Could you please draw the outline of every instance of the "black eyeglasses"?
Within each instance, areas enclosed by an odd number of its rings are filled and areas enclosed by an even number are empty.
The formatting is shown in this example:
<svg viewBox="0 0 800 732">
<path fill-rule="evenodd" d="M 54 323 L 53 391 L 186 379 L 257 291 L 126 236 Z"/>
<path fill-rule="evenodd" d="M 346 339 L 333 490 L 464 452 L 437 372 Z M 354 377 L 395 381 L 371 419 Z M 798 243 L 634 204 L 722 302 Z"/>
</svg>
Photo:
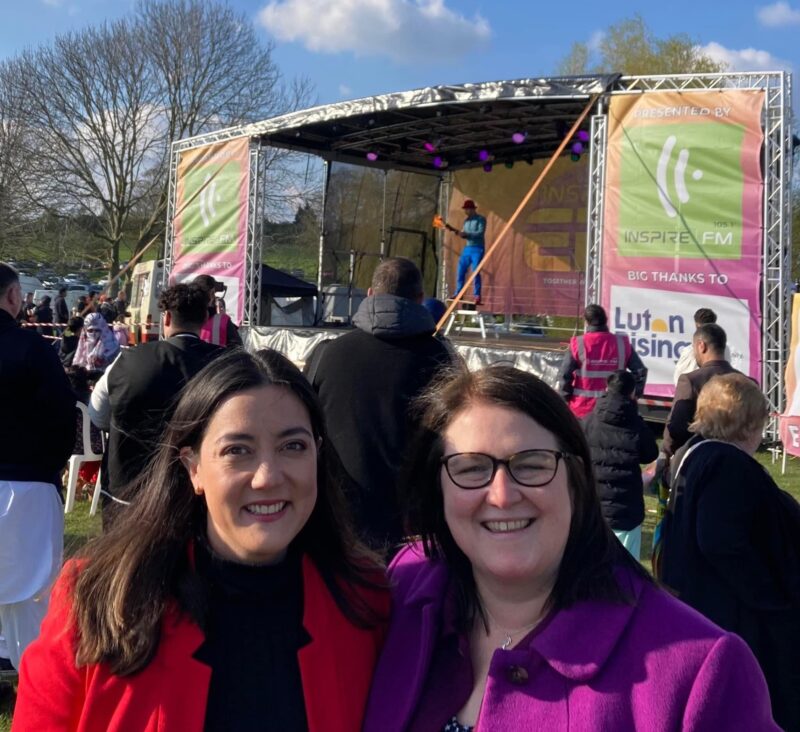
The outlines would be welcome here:
<svg viewBox="0 0 800 732">
<path fill-rule="evenodd" d="M 441 460 L 451 480 L 459 487 L 465 489 L 477 489 L 485 487 L 492 482 L 500 465 L 504 465 L 514 481 L 523 486 L 530 487 L 545 486 L 553 480 L 558 468 L 559 460 L 567 458 L 571 454 L 560 451 L 545 449 L 531 449 L 519 452 L 504 459 L 499 459 L 487 454 L 474 452 L 459 453 L 443 456 Z"/>
</svg>

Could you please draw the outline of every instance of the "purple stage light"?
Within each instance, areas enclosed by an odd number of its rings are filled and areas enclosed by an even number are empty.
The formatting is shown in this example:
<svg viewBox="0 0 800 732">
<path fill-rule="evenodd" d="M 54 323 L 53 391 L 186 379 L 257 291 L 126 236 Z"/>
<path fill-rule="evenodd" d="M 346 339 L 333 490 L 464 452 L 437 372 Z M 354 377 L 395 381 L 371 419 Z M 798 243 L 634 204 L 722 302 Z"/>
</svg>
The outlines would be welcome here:
<svg viewBox="0 0 800 732">
<path fill-rule="evenodd" d="M 583 144 L 580 142 L 574 142 L 571 147 L 572 153 L 579 155 L 583 152 Z"/>
<path fill-rule="evenodd" d="M 516 144 L 522 144 L 525 140 L 528 134 L 524 132 L 516 132 L 512 134 L 512 141 Z"/>
<path fill-rule="evenodd" d="M 436 150 L 436 145 L 431 142 L 427 141 L 423 143 L 423 146 L 426 152 L 431 153 L 435 152 Z"/>
<path fill-rule="evenodd" d="M 433 158 L 433 166 L 436 168 L 440 168 L 443 166 L 444 162 L 442 158 L 443 157 L 437 156 Z"/>
<path fill-rule="evenodd" d="M 484 172 L 488 172 L 487 173 L 492 171 L 493 167 L 492 163 L 488 162 L 483 165 L 483 168 Z"/>
<path fill-rule="evenodd" d="M 366 154 L 366 158 L 370 161 L 373 162 L 377 160 L 379 156 L 377 152 L 371 151 Z"/>
<path fill-rule="evenodd" d="M 590 138 L 590 136 L 588 132 L 584 130 L 579 130 L 577 134 L 577 138 L 582 142 L 588 142 Z"/>
<path fill-rule="evenodd" d="M 482 162 L 488 161 L 490 154 L 488 150 L 486 149 L 481 149 L 478 154 L 478 159 Z"/>
</svg>

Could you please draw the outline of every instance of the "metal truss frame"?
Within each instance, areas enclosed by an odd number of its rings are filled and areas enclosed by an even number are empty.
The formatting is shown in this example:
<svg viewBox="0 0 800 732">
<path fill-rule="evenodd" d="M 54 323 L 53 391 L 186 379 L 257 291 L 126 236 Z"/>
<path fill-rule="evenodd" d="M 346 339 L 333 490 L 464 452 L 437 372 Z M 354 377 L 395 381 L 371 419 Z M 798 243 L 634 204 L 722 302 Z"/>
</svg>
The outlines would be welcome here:
<svg viewBox="0 0 800 732">
<path fill-rule="evenodd" d="M 590 179 L 588 197 L 585 282 L 585 292 L 586 304 L 599 301 L 600 291 L 604 205 L 604 190 L 607 143 L 607 116 L 598 109 L 599 113 L 591 117 L 591 138 L 589 162 L 589 173 Z"/>
<path fill-rule="evenodd" d="M 785 401 L 784 367 L 788 353 L 789 324 L 787 319 L 790 312 L 792 135 L 791 76 L 781 71 L 767 72 L 747 72 L 620 77 L 610 91 L 608 95 L 645 93 L 660 91 L 701 91 L 739 89 L 763 90 L 765 99 L 762 123 L 764 138 L 762 158 L 764 174 L 761 269 L 762 389 L 768 401 L 770 412 L 775 416 L 782 411 Z M 601 292 L 603 219 L 606 146 L 606 115 L 598 114 L 592 118 L 592 146 L 590 160 L 589 214 L 587 225 L 587 256 L 586 289 L 587 302 L 596 301 Z M 765 432 L 769 438 L 777 439 L 777 418 L 773 417 Z"/>
<path fill-rule="evenodd" d="M 174 221 L 176 212 L 175 208 L 177 200 L 177 171 L 180 154 L 173 143 L 170 156 L 167 209 L 166 213 L 165 241 L 164 258 L 164 285 L 168 285 L 173 263 L 174 251 Z"/>
<path fill-rule="evenodd" d="M 265 167 L 267 158 L 261 154 L 261 145 L 257 142 L 251 142 L 249 148 L 248 207 L 245 270 L 244 312 L 242 325 L 251 326 L 260 324 L 263 226 L 263 217 L 265 208 L 266 182 Z"/>
</svg>

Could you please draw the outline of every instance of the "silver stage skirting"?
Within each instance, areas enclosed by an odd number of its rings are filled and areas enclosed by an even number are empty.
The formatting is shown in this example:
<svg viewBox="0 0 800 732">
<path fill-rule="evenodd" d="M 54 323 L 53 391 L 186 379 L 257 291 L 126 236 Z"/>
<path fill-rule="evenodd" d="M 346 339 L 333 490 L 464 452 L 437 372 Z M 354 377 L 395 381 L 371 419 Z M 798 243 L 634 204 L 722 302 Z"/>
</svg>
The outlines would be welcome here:
<svg viewBox="0 0 800 732">
<path fill-rule="evenodd" d="M 499 344 L 492 345 L 490 339 L 478 346 L 474 341 L 467 343 L 460 343 L 457 338 L 449 339 L 455 350 L 465 361 L 470 370 L 476 370 L 497 363 L 504 363 L 537 375 L 552 387 L 556 388 L 558 371 L 563 357 L 563 350 L 538 348 L 534 349 L 506 348 Z M 247 328 L 242 327 L 241 334 L 247 350 L 257 350 L 263 348 L 270 348 L 281 352 L 301 368 L 315 347 L 322 341 L 336 338 L 350 331 L 349 329 L 309 329 L 261 327 Z"/>
</svg>

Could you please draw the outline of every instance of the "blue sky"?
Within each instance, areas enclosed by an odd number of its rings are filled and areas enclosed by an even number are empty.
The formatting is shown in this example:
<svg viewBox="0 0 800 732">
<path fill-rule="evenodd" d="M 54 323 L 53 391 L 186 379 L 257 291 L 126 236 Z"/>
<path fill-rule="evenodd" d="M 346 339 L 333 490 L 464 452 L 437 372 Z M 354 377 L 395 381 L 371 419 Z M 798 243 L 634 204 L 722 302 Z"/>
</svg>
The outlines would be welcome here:
<svg viewBox="0 0 800 732">
<path fill-rule="evenodd" d="M 583 1 L 541 3 L 512 0 L 231 0 L 231 4 L 251 19 L 260 34 L 276 41 L 275 59 L 287 76 L 304 75 L 314 83 L 318 100 L 323 103 L 428 85 L 551 75 L 574 41 L 593 43 L 606 28 L 638 12 L 658 37 L 685 32 L 715 57 L 725 60 L 736 70 L 800 70 L 800 1 L 752 3 L 735 0 L 726 3 L 698 0 L 675 0 L 647 3 L 624 0 L 608 3 Z M 0 0 L 0 58 L 9 57 L 27 47 L 49 42 L 58 33 L 131 13 L 134 0 Z"/>
</svg>

